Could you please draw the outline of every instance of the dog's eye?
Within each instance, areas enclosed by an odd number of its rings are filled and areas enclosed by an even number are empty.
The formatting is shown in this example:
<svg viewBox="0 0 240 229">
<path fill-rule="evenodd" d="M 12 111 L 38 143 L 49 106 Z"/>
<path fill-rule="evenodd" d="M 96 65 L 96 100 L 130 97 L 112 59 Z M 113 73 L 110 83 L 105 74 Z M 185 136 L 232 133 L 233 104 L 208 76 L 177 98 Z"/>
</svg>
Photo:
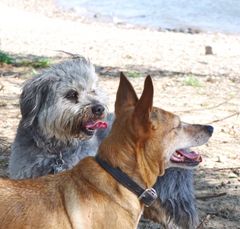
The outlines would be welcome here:
<svg viewBox="0 0 240 229">
<path fill-rule="evenodd" d="M 76 102 L 78 98 L 78 92 L 74 90 L 69 90 L 71 91 L 68 91 L 65 97 L 66 98 L 70 100 L 72 100 Z"/>
<path fill-rule="evenodd" d="M 181 128 L 182 126 L 181 122 L 180 122 L 173 127 L 172 128 L 170 131 L 176 131 L 176 130 Z"/>
<path fill-rule="evenodd" d="M 95 90 L 91 90 L 90 93 L 91 94 L 96 95 L 96 91 Z"/>
</svg>

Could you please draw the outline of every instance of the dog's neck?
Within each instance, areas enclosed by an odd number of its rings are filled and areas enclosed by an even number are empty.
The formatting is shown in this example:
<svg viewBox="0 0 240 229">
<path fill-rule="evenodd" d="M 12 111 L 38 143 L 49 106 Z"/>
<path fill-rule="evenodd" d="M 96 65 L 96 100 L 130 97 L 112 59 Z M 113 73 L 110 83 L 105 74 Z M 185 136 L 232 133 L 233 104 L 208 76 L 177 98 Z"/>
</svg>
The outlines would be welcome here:
<svg viewBox="0 0 240 229">
<path fill-rule="evenodd" d="M 149 188 L 154 185 L 159 174 L 159 169 L 158 162 L 151 156 L 151 152 L 148 152 L 149 157 L 145 157 L 145 145 L 138 142 L 134 143 L 134 142 L 130 140 L 126 141 L 119 141 L 119 136 L 110 135 L 103 141 L 99 148 L 98 154 L 101 159 L 105 161 L 110 165 L 114 167 L 118 167 L 119 168 L 143 188 Z"/>
<path fill-rule="evenodd" d="M 55 154 L 60 151 L 63 152 L 69 150 L 69 148 L 74 149 L 72 148 L 77 148 L 79 144 L 79 140 L 77 139 L 72 138 L 66 139 L 68 138 L 59 139 L 53 136 L 53 137 L 46 134 L 42 134 L 42 130 L 39 129 L 39 127 L 34 128 L 30 128 L 30 126 L 26 131 L 30 134 L 33 140 L 39 149 L 40 148 L 45 149 L 48 153 Z"/>
</svg>

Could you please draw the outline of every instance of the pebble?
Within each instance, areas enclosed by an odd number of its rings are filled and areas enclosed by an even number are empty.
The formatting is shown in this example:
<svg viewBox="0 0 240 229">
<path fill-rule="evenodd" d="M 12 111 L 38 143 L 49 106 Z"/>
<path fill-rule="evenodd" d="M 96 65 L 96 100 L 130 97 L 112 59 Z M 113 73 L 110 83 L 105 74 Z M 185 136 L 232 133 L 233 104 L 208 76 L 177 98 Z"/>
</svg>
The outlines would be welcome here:
<svg viewBox="0 0 240 229">
<path fill-rule="evenodd" d="M 216 162 L 222 162 L 221 158 L 219 157 L 221 156 L 217 156 L 217 158 Z"/>
<path fill-rule="evenodd" d="M 213 55 L 213 51 L 211 46 L 205 46 L 205 55 Z"/>
</svg>

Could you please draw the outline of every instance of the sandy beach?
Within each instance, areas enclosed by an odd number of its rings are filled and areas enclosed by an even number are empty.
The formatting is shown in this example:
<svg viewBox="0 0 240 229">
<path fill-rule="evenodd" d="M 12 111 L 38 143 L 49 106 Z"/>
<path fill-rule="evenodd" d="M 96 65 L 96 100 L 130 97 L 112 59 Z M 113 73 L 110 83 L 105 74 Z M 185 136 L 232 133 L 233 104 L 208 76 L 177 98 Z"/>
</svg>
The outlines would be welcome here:
<svg viewBox="0 0 240 229">
<path fill-rule="evenodd" d="M 239 59 L 240 47 L 240 36 L 217 34 L 189 34 L 169 32 L 159 32 L 146 29 L 128 29 L 127 26 L 116 26 L 112 24 L 90 23 L 82 23 L 83 19 L 75 15 L 74 12 L 68 14 L 66 13 L 61 16 L 60 11 L 56 9 L 51 1 L 43 1 L 40 3 L 30 4 L 31 1 L 10 1 L 0 0 L 0 35 L 1 49 L 6 51 L 27 54 L 50 56 L 57 56 L 56 50 L 63 50 L 87 56 L 97 65 L 103 66 L 122 67 L 133 67 L 144 66 L 148 69 L 162 69 L 168 71 L 185 72 L 203 75 L 237 75 L 240 71 Z M 212 46 L 214 55 L 205 56 L 205 46 Z"/>
<path fill-rule="evenodd" d="M 34 1 L 0 0 L 0 50 L 7 52 L 12 55 L 46 57 L 56 62 L 67 57 L 64 53 L 60 53 L 55 50 L 63 50 L 68 52 L 77 53 L 89 58 L 96 65 L 96 69 L 99 76 L 99 83 L 109 95 L 109 110 L 112 111 L 118 84 L 118 72 L 122 69 L 128 76 L 139 94 L 142 90 L 144 77 L 149 73 L 153 78 L 155 91 L 154 104 L 165 109 L 176 113 L 181 116 L 184 121 L 196 123 L 211 123 L 215 128 L 214 136 L 208 144 L 197 149 L 202 153 L 204 160 L 195 174 L 196 196 L 205 198 L 198 198 L 198 209 L 204 228 L 239 228 L 240 212 L 240 156 L 239 152 L 240 134 L 240 35 L 235 35 L 216 33 L 200 33 L 196 34 L 184 33 L 164 32 L 129 25 L 115 24 L 106 24 L 87 20 L 77 15 L 74 11 L 66 12 L 56 6 L 52 0 Z M 0 175 L 7 176 L 7 164 L 9 153 L 9 147 L 14 137 L 20 116 L 18 101 L 22 83 L 28 76 L 42 70 L 27 67 L 21 68 L 5 64 L 0 66 L 0 140 Z M 205 55 L 205 46 L 212 46 L 213 55 Z M 141 228 L 161 228 L 157 225 L 148 224 Z"/>
</svg>

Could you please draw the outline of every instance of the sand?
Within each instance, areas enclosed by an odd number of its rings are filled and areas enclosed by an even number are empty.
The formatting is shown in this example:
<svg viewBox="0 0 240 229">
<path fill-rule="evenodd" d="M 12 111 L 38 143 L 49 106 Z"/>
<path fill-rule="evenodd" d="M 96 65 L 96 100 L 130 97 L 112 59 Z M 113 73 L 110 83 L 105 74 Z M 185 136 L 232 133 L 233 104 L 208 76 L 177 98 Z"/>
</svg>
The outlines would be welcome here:
<svg viewBox="0 0 240 229">
<path fill-rule="evenodd" d="M 0 38 L 1 44 L 0 48 L 5 51 L 48 56 L 54 56 L 58 54 L 54 50 L 63 50 L 87 56 L 97 65 L 114 67 L 143 66 L 149 69 L 162 69 L 168 71 L 184 72 L 205 75 L 225 75 L 223 74 L 237 75 L 240 71 L 239 59 L 240 51 L 240 36 L 217 34 L 190 34 L 167 32 L 161 32 L 144 29 L 130 29 L 112 24 L 93 23 L 83 23 L 81 18 L 79 19 L 63 14 L 63 18 L 59 17 L 59 13 L 49 1 L 42 1 L 39 7 L 34 4 L 28 4 L 32 1 L 8 1 L 2 0 L 0 3 Z M 205 46 L 211 45 L 214 55 L 205 56 Z M 58 17 L 53 17 L 54 13 Z"/>
<path fill-rule="evenodd" d="M 125 71 L 139 94 L 143 87 L 144 76 L 150 73 L 153 77 L 155 91 L 154 104 L 167 110 L 177 113 L 185 122 L 202 123 L 211 123 L 215 128 L 214 135 L 208 144 L 195 149 L 202 153 L 204 160 L 196 171 L 195 182 L 198 205 L 200 216 L 204 222 L 205 228 L 239 228 L 240 214 L 240 155 L 239 151 L 240 133 L 240 85 L 240 36 L 227 34 L 211 33 L 190 34 L 186 33 L 162 32 L 146 28 L 134 27 L 130 25 L 106 24 L 87 20 L 78 16 L 75 12 L 65 12 L 58 8 L 52 0 L 38 1 L 15 1 L 0 0 L 0 49 L 8 52 L 13 55 L 32 56 L 42 56 L 52 58 L 56 62 L 67 57 L 62 53 L 56 52 L 56 50 L 63 50 L 88 57 L 96 66 L 97 71 L 100 76 L 99 83 L 109 94 L 109 110 L 112 111 L 118 82 L 118 74 L 120 70 Z M 7 162 L 9 154 L 9 145 L 13 141 L 20 115 L 18 100 L 22 84 L 32 70 L 31 68 L 19 68 L 3 65 L 0 68 L 0 152 L 0 172 L 3 177 L 7 175 Z M 213 55 L 205 55 L 205 46 L 212 46 Z M 158 226 L 150 224 L 144 226 L 151 228 L 158 228 Z M 204 200 L 200 198 L 204 196 L 208 196 Z"/>
</svg>

